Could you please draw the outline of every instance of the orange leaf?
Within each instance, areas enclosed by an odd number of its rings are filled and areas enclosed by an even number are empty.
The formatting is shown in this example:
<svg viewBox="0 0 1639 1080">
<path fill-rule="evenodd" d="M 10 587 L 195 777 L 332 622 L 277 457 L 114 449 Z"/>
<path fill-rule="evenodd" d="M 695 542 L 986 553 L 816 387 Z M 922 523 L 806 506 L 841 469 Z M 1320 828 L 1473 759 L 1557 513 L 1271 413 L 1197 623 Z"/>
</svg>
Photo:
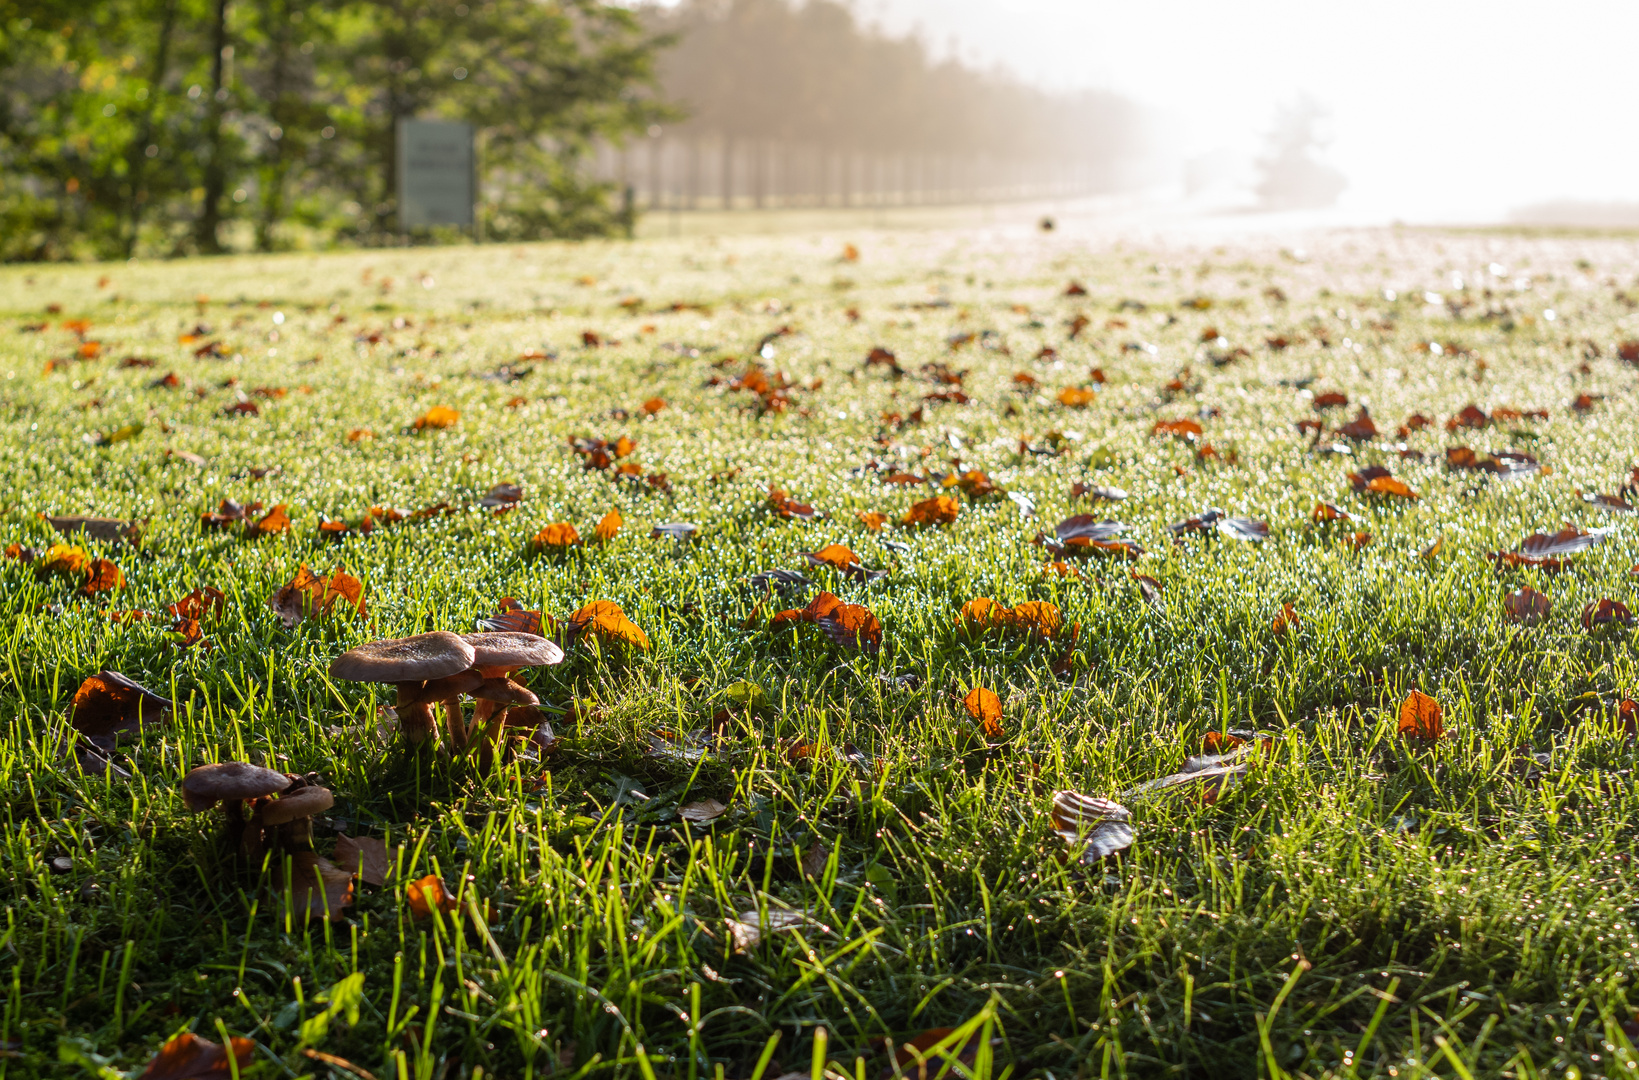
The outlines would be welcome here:
<svg viewBox="0 0 1639 1080">
<path fill-rule="evenodd" d="M 287 512 L 287 504 L 277 504 L 269 512 L 253 524 L 247 524 L 246 536 L 253 539 L 288 531 L 292 524 Z"/>
<path fill-rule="evenodd" d="M 1207 731 L 1203 737 L 1202 745 L 1203 753 L 1208 754 L 1218 754 L 1225 753 L 1243 744 L 1243 740 L 1236 736 L 1220 731 Z"/>
<path fill-rule="evenodd" d="M 1296 630 L 1301 624 L 1301 619 L 1293 605 L 1289 603 L 1285 603 L 1280 611 L 1275 617 L 1272 624 L 1272 632 L 1277 635 L 1284 635 L 1290 630 Z"/>
<path fill-rule="evenodd" d="M 346 441 L 351 443 L 368 440 L 374 440 L 374 433 L 369 428 L 356 428 L 348 431 L 346 435 Z"/>
<path fill-rule="evenodd" d="M 643 411 L 648 415 L 653 416 L 665 408 L 667 403 L 661 398 L 657 397 L 653 397 L 645 401 L 642 405 Z"/>
<path fill-rule="evenodd" d="M 452 427 L 459 422 L 459 414 L 457 410 L 446 406 L 434 406 L 414 422 L 414 430 L 441 429 Z"/>
<path fill-rule="evenodd" d="M 634 452 L 637 446 L 636 442 L 623 435 L 616 440 L 611 449 L 615 458 L 623 458 Z"/>
<path fill-rule="evenodd" d="M 83 548 L 69 544 L 56 544 L 46 550 L 37 562 L 42 571 L 75 575 L 84 574 L 91 569 L 93 559 Z"/>
<path fill-rule="evenodd" d="M 880 532 L 887 520 L 886 515 L 876 512 L 868 512 L 860 511 L 855 513 L 858 519 L 870 532 Z"/>
<path fill-rule="evenodd" d="M 1096 398 L 1096 392 L 1090 389 L 1077 387 L 1066 387 L 1059 392 L 1057 399 L 1060 403 L 1068 407 L 1077 408 L 1085 407 L 1093 402 Z"/>
<path fill-rule="evenodd" d="M 1011 610 L 986 597 L 979 597 L 965 603 L 958 616 L 959 622 L 964 628 L 981 631 L 1003 628 L 1010 624 Z"/>
<path fill-rule="evenodd" d="M 223 1046 L 184 1031 L 166 1042 L 140 1075 L 139 1080 L 226 1080 L 231 1074 L 227 1051 Z M 251 1039 L 232 1037 L 229 1042 L 238 1070 L 246 1070 L 250 1067 L 255 1045 Z"/>
<path fill-rule="evenodd" d="M 1391 495 L 1416 501 L 1419 495 L 1404 482 L 1391 476 L 1380 476 L 1370 480 L 1366 486 L 1366 490 L 1375 494 Z"/>
<path fill-rule="evenodd" d="M 804 554 L 811 563 L 829 566 L 839 571 L 846 571 L 849 567 L 860 565 L 860 557 L 847 547 L 839 544 L 829 544 L 814 552 Z"/>
<path fill-rule="evenodd" d="M 574 633 L 591 632 L 607 643 L 618 643 L 648 649 L 651 644 L 645 633 L 628 618 L 622 608 L 611 601 L 601 600 L 584 606 L 568 618 Z"/>
<path fill-rule="evenodd" d="M 87 578 L 81 590 L 85 595 L 94 595 L 100 592 L 115 590 L 124 586 L 124 578 L 118 566 L 111 560 L 104 558 L 97 558 L 92 561 L 87 573 Z"/>
<path fill-rule="evenodd" d="M 446 913 L 453 913 L 458 910 L 458 903 L 438 875 L 428 875 L 406 884 L 406 896 L 414 918 L 418 920 L 429 917 L 434 907 Z"/>
<path fill-rule="evenodd" d="M 595 528 L 596 539 L 601 542 L 607 542 L 613 539 L 623 525 L 623 519 L 618 509 L 614 509 L 602 517 Z"/>
<path fill-rule="evenodd" d="M 1443 709 L 1436 700 L 1414 689 L 1408 695 L 1401 704 L 1399 712 L 1398 731 L 1403 736 L 1424 740 L 1437 740 L 1443 736 Z"/>
<path fill-rule="evenodd" d="M 544 527 L 534 536 L 532 543 L 537 548 L 565 548 L 580 543 L 581 539 L 573 526 L 567 523 L 556 523 Z"/>
<path fill-rule="evenodd" d="M 1063 626 L 1062 614 L 1057 607 L 1049 603 L 1038 601 L 1025 601 L 1015 606 L 1011 613 L 1011 623 L 1016 628 L 1034 633 L 1044 638 L 1050 638 L 1056 635 Z"/>
<path fill-rule="evenodd" d="M 874 651 L 880 648 L 882 637 L 881 624 L 865 606 L 845 603 L 835 608 L 829 615 L 816 618 L 815 622 L 837 645 Z"/>
<path fill-rule="evenodd" d="M 983 687 L 975 687 L 962 701 L 971 719 L 980 724 L 983 735 L 988 739 L 994 740 L 1002 738 L 1006 733 L 1002 725 L 1002 704 L 997 694 Z"/>
<path fill-rule="evenodd" d="M 953 523 L 959 514 L 959 505 L 953 496 L 938 496 L 915 503 L 907 514 L 902 520 L 902 524 L 909 526 L 920 526 Z"/>
<path fill-rule="evenodd" d="M 1201 425 L 1194 420 L 1186 419 L 1157 422 L 1152 428 L 1152 435 L 1172 435 L 1188 439 L 1192 439 L 1200 436 L 1204 433 Z"/>
</svg>

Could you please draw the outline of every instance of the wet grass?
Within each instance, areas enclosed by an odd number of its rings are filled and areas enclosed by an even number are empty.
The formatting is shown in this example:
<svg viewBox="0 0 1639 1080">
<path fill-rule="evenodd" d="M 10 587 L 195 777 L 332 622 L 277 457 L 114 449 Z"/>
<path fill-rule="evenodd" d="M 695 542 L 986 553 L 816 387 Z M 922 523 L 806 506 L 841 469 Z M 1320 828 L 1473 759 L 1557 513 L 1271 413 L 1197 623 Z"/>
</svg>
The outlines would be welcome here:
<svg viewBox="0 0 1639 1080">
<path fill-rule="evenodd" d="M 177 1031 L 254 1039 L 253 1077 L 351 1075 L 312 1049 L 381 1077 L 768 1076 L 811 1070 L 817 1030 L 835 1073 L 873 1077 L 892 1064 L 881 1043 L 970 1022 L 991 1035 L 970 1073 L 1025 1076 L 1628 1076 L 1636 931 L 1634 741 L 1616 711 L 1639 681 L 1632 631 L 1585 632 L 1577 613 L 1600 596 L 1635 604 L 1635 527 L 1577 498 L 1618 489 L 1639 459 L 1638 371 L 1616 349 L 1639 335 L 1632 241 L 1358 233 L 1315 238 L 1312 250 L 1083 244 L 1063 235 L 935 233 L 388 252 L 104 267 L 0 269 L 3 542 L 41 548 L 55 540 L 39 512 L 148 519 L 141 548 L 85 545 L 122 566 L 126 588 L 95 599 L 17 559 L 3 561 L 3 1075 L 132 1075 Z M 582 646 L 529 683 L 565 716 L 556 752 L 488 773 L 400 747 L 372 689 L 329 679 L 330 658 L 370 637 L 473 627 L 507 596 L 560 617 L 597 598 L 617 601 L 652 640 L 647 652 Z M 327 853 L 338 831 L 387 839 L 402 879 L 438 873 L 460 894 L 461 909 L 416 922 L 401 883 L 360 887 L 344 919 L 302 920 L 269 864 L 243 865 L 175 793 L 188 767 L 231 758 L 319 774 L 338 799 L 315 844 Z M 1048 823 L 1055 789 L 1109 796 L 1180 768 L 1208 732 L 1234 729 L 1272 740 L 1242 781 L 1208 800 L 1197 783 L 1134 803 L 1135 845 L 1105 862 L 1081 863 Z M 74 688 L 106 667 L 175 698 L 172 722 L 120 747 L 130 779 L 86 774 L 61 745 Z M 882 620 L 881 652 L 844 651 L 807 625 L 771 631 L 750 574 L 795 568 Z M 886 487 L 866 463 L 950 473 L 953 459 L 1035 504 L 966 496 L 953 526 L 868 532 L 854 511 L 900 515 L 931 490 Z M 1088 510 L 1126 522 L 1149 553 L 1135 564 L 1079 561 L 1080 578 L 1045 573 L 1035 533 Z M 312 618 L 287 631 L 265 601 L 301 567 L 344 567 L 366 583 L 369 616 Z M 956 611 L 972 597 L 1050 602 L 1081 627 L 1063 677 L 1064 642 L 958 632 Z M 1565 522 L 1618 528 L 1561 574 L 1497 571 L 1485 555 Z M 294 529 L 256 542 L 198 526 L 222 498 L 289 505 Z M 1262 545 L 1209 536 L 1176 545 L 1164 527 L 1212 505 L 1271 523 Z M 622 436 L 669 490 L 583 468 L 568 439 Z M 164 605 L 208 584 L 229 597 L 203 648 L 180 648 Z M 1445 447 L 1526 451 L 1551 468 L 1517 481 L 1444 468 Z M 442 502 L 462 510 L 329 543 L 319 520 Z M 613 542 L 536 556 L 528 540 L 552 521 L 591 527 L 616 507 L 627 525 Z M 1443 703 L 1448 736 L 1430 747 L 1397 736 L 1396 705 L 1414 687 Z M 843 542 L 888 577 L 861 584 L 805 565 L 800 552 Z M 1345 473 L 1384 462 L 1422 497 L 1390 505 L 1354 494 Z M 781 413 L 726 385 L 754 359 L 795 386 Z M 797 925 L 738 952 L 727 921 L 753 910 L 802 912 Z M 1300 434 L 1298 419 L 1343 423 L 1364 402 L 1383 434 L 1362 444 Z M 1003 698 L 1005 738 L 986 742 L 959 703 L 979 683 Z M 1540 627 L 1505 623 L 1502 597 L 1524 583 L 1550 595 L 1554 614 Z M 928 362 L 964 370 L 969 404 L 926 403 Z M 1447 433 L 1443 423 L 1468 404 L 1551 414 Z M 804 525 L 772 513 L 771 484 L 831 515 Z M 503 517 L 470 505 L 503 480 L 527 494 Z M 1216 457 L 1151 425 L 1196 416 Z M 711 796 L 731 809 L 707 827 L 680 820 L 678 807 Z M 1118 506 L 1070 499 L 1076 482 L 1124 487 Z M 460 411 L 457 427 L 417 432 L 410 425 L 435 404 Z M 1347 526 L 1310 524 L 1320 499 L 1357 515 Z M 328 1007 L 362 974 L 356 1022 Z M 767 703 L 748 711 L 729 697 L 742 680 L 760 685 Z M 698 523 L 696 541 L 650 538 L 665 521 Z M 863 363 L 874 345 L 895 351 L 903 378 Z M 1087 409 L 1059 405 L 1059 388 L 1096 387 Z M 139 436 L 99 447 L 84 438 L 139 423 Z M 1333 389 L 1352 404 L 1322 415 L 1310 399 Z M 1303 621 L 1283 636 L 1270 623 L 1287 602 Z M 1161 583 L 1159 603 L 1142 599 L 1132 570 Z M 1434 424 L 1395 435 L 1414 411 Z"/>
</svg>

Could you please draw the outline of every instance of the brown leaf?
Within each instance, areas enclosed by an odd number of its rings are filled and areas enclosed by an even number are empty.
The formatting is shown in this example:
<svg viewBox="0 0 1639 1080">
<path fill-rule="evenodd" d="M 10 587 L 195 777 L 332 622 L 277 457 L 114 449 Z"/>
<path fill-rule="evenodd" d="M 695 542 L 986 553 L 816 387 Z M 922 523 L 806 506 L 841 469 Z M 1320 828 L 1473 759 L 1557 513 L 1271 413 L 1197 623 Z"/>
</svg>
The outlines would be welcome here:
<svg viewBox="0 0 1639 1080">
<path fill-rule="evenodd" d="M 161 723 L 173 709 L 173 703 L 121 674 L 105 670 L 85 679 L 75 693 L 71 707 L 70 722 L 76 730 L 88 736 L 97 737 L 137 730 L 141 722 Z"/>
<path fill-rule="evenodd" d="M 314 852 L 299 852 L 293 858 L 292 896 L 294 909 L 309 918 L 322 918 L 336 921 L 345 918 L 343 908 L 351 906 L 354 898 L 353 873 L 339 868 Z"/>
<path fill-rule="evenodd" d="M 1362 407 L 1355 419 L 1339 427 L 1337 432 L 1350 440 L 1363 441 L 1375 438 L 1378 434 L 1378 429 L 1368 414 L 1366 409 Z"/>
<path fill-rule="evenodd" d="M 1349 521 L 1353 519 L 1351 515 L 1332 504 L 1324 502 L 1316 503 L 1311 515 L 1312 521 L 1318 524 L 1333 521 Z"/>
<path fill-rule="evenodd" d="M 902 520 L 902 524 L 908 526 L 926 526 L 948 524 L 956 522 L 959 512 L 959 505 L 954 497 L 948 496 L 937 497 L 915 503 Z"/>
<path fill-rule="evenodd" d="M 657 397 L 653 397 L 644 401 L 641 407 L 644 413 L 650 416 L 654 415 L 666 408 L 667 404 L 662 398 Z"/>
<path fill-rule="evenodd" d="M 384 885 L 392 871 L 392 857 L 383 840 L 371 837 L 353 838 L 340 832 L 330 861 L 345 872 L 356 873 L 361 880 L 368 884 L 379 887 Z"/>
<path fill-rule="evenodd" d="M 41 514 L 43 518 L 59 533 L 69 536 L 82 532 L 89 538 L 114 543 L 128 543 L 135 545 L 140 541 L 143 522 L 91 516 L 52 516 Z"/>
<path fill-rule="evenodd" d="M 1190 419 L 1180 419 L 1178 420 L 1157 422 L 1152 428 L 1152 435 L 1171 435 L 1190 440 L 1200 437 L 1204 433 L 1200 423 Z"/>
<path fill-rule="evenodd" d="M 1271 629 L 1275 635 L 1280 636 L 1301 626 L 1301 618 L 1293 605 L 1289 602 L 1283 604 L 1282 608 L 1273 621 Z"/>
<path fill-rule="evenodd" d="M 112 591 L 123 587 L 125 582 L 119 567 L 111 560 L 104 558 L 95 558 L 87 569 L 86 579 L 80 591 L 86 595 L 94 595 L 101 592 Z"/>
<path fill-rule="evenodd" d="M 1391 476 L 1381 476 L 1369 480 L 1365 489 L 1373 494 L 1390 495 L 1411 500 L 1418 500 L 1418 494 L 1402 481 Z"/>
<path fill-rule="evenodd" d="M 140 1075 L 139 1080 L 226 1080 L 233 1075 L 228 1058 L 228 1052 L 223 1046 L 184 1031 L 166 1042 Z M 251 1039 L 232 1037 L 229 1042 L 238 1070 L 248 1070 L 252 1060 L 255 1044 Z"/>
<path fill-rule="evenodd" d="M 1001 724 L 1003 712 L 1000 698 L 992 691 L 983 687 L 974 687 L 963 700 L 963 704 L 971 719 L 980 725 L 981 731 L 986 739 L 994 741 L 1005 737 L 1005 730 Z"/>
<path fill-rule="evenodd" d="M 458 903 L 455 897 L 437 875 L 429 875 L 406 884 L 406 895 L 413 917 L 417 920 L 429 917 L 434 907 L 446 913 L 453 913 L 458 910 Z"/>
<path fill-rule="evenodd" d="M 1595 602 L 1591 602 L 1584 607 L 1581 616 L 1581 622 L 1585 629 L 1591 631 L 1597 627 L 1612 625 L 1631 626 L 1635 624 L 1635 617 L 1628 607 L 1621 602 L 1608 598 L 1603 598 Z"/>
<path fill-rule="evenodd" d="M 339 566 L 327 577 L 316 576 L 303 564 L 291 582 L 280 589 L 269 599 L 269 605 L 280 617 L 287 629 L 295 627 L 306 614 L 322 615 L 330 613 L 338 601 L 344 601 L 353 607 L 361 617 L 366 614 L 363 584 Z"/>
<path fill-rule="evenodd" d="M 1552 604 L 1548 597 L 1529 587 L 1523 587 L 1505 596 L 1504 605 L 1504 615 L 1508 622 L 1533 625 L 1546 619 L 1551 612 Z"/>
<path fill-rule="evenodd" d="M 212 614 L 220 614 L 225 606 L 225 595 L 221 590 L 207 586 L 193 591 L 179 600 L 167 605 L 167 610 L 174 618 L 200 620 Z"/>
<path fill-rule="evenodd" d="M 1399 710 L 1398 731 L 1402 736 L 1428 741 L 1437 740 L 1444 736 L 1443 709 L 1436 700 L 1416 690 L 1412 690 L 1403 701 Z"/>
</svg>

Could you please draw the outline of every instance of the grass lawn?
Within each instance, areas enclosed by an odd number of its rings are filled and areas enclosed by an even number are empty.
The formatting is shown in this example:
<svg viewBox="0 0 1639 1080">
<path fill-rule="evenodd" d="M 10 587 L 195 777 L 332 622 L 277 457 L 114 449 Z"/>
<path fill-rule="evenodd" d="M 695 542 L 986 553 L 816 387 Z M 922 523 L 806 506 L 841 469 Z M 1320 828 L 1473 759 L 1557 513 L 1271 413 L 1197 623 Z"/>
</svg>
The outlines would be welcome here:
<svg viewBox="0 0 1639 1080">
<path fill-rule="evenodd" d="M 1603 598 L 1639 609 L 1639 533 L 1632 514 L 1587 500 L 1639 482 L 1639 336 L 1639 241 L 1368 230 L 1277 242 L 1096 241 L 1017 228 L 382 251 L 104 266 L 0 268 L 3 647 L 4 904 L 0 1076 L 138 1076 L 170 1037 L 243 1038 L 240 1078 L 805 1077 L 917 1074 L 911 1040 L 953 1075 L 1084 1077 L 1615 1077 L 1635 1074 L 1636 848 L 1637 631 L 1582 619 Z M 492 763 L 400 737 L 389 686 L 333 679 L 332 658 L 373 638 L 476 629 L 510 596 L 568 648 L 564 663 L 520 672 L 552 727 Z M 312 778 L 335 795 L 313 826 L 312 851 L 335 860 L 338 834 L 386 842 L 391 874 L 324 918 L 303 853 L 240 855 L 217 812 L 189 813 L 178 783 L 197 764 L 241 760 Z M 101 670 L 124 674 L 175 705 L 117 741 L 111 768 L 76 746 L 75 690 Z M 365 603 L 296 603 L 292 628 L 268 602 L 304 568 L 357 577 Z M 57 534 L 42 514 L 144 521 L 139 544 Z M 288 529 L 203 528 L 223 500 L 285 507 Z M 1053 820 L 1056 791 L 1119 801 L 1133 838 L 1111 820 Z M 1562 559 L 1492 558 L 1566 526 L 1593 533 Z M 1440 706 L 1439 739 L 1402 735 L 1400 706 L 1416 690 Z M 648 646 L 570 617 L 596 600 L 618 604 Z M 1032 543 L 1074 514 L 1126 524 L 1064 545 Z M 224 596 L 178 633 L 168 606 L 205 587 Z M 825 593 L 869 610 L 779 619 Z M 409 884 L 434 876 L 450 902 L 421 915 Z M 560 522 L 586 542 L 538 551 L 532 538 Z M 937 498 L 948 521 L 903 526 L 914 503 Z M 833 567 L 804 558 L 832 543 L 852 550 Z M 987 719 L 963 703 L 979 687 L 997 695 Z M 807 576 L 786 589 L 756 575 L 780 568 Z M 593 530 L 616 509 L 624 526 L 604 543 Z M 977 597 L 1012 611 L 963 620 Z"/>
</svg>

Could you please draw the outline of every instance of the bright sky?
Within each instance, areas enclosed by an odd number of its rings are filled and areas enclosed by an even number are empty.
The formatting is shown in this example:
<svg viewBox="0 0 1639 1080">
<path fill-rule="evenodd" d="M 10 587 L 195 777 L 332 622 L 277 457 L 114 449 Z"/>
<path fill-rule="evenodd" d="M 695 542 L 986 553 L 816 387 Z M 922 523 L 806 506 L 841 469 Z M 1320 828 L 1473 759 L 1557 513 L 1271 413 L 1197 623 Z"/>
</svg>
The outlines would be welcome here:
<svg viewBox="0 0 1639 1080">
<path fill-rule="evenodd" d="M 1118 90 L 1165 113 L 1172 143 L 1183 157 L 1225 147 L 1254 152 L 1278 105 L 1306 93 L 1330 110 L 1333 139 L 1326 157 L 1351 179 L 1343 204 L 1358 212 L 1416 220 L 1494 219 L 1517 205 L 1558 198 L 1639 203 L 1639 83 L 1633 54 L 1639 39 L 1639 4 L 1631 0 L 1378 0 L 995 0 L 858 0 L 861 15 L 897 32 L 919 27 L 931 45 L 955 43 L 964 60 L 1000 63 L 1033 82 L 1052 87 L 1098 86 Z"/>
</svg>

